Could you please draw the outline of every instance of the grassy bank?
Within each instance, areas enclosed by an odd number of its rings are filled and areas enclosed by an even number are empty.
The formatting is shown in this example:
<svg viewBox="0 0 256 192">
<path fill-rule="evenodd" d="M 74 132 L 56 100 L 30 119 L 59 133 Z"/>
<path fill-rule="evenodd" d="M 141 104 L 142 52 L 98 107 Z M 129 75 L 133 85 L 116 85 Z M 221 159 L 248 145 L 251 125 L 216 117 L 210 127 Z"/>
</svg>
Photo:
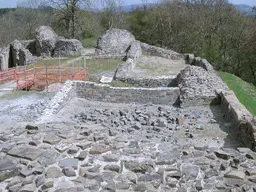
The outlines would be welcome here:
<svg viewBox="0 0 256 192">
<path fill-rule="evenodd" d="M 230 89 L 234 91 L 237 97 L 244 106 L 255 116 L 256 116 L 256 86 L 252 84 L 246 82 L 232 74 L 223 72 L 219 72 L 219 74 L 221 77 L 229 87 Z"/>
</svg>

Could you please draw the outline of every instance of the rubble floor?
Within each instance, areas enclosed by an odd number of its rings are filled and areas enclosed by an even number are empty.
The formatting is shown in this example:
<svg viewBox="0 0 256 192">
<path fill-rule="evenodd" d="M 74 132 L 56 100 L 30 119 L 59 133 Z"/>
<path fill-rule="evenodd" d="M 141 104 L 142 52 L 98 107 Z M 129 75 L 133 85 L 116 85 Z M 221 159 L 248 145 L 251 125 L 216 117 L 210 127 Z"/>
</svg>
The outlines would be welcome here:
<svg viewBox="0 0 256 192">
<path fill-rule="evenodd" d="M 219 106 L 194 106 L 183 108 L 176 108 L 171 106 L 128 104 L 118 104 L 98 102 L 73 97 L 61 110 L 45 123 L 37 124 L 37 120 L 40 116 L 42 107 L 38 103 L 48 103 L 46 98 L 36 94 L 29 94 L 12 100 L 25 102 L 24 108 L 17 103 L 10 104 L 9 111 L 5 108 L 0 109 L 0 115 L 7 114 L 1 120 L 2 124 L 7 118 L 16 117 L 15 113 L 22 117 L 22 112 L 29 115 L 34 105 L 39 112 L 28 121 L 14 118 L 17 123 L 0 130 L 0 191 L 21 192 L 43 191 L 54 192 L 115 191 L 202 191 L 256 191 L 256 153 L 247 148 L 236 148 L 242 146 L 237 139 L 237 135 L 230 122 L 224 120 Z M 8 104 L 8 100 L 2 99 L 1 104 Z"/>
</svg>

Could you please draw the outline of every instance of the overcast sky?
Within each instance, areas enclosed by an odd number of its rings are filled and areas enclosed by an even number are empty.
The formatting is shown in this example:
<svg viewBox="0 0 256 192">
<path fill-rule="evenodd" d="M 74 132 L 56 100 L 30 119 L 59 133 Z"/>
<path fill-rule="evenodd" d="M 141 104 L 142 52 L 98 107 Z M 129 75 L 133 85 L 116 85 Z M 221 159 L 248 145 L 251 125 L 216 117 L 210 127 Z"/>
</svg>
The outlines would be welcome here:
<svg viewBox="0 0 256 192">
<path fill-rule="evenodd" d="M 12 7 L 16 7 L 18 0 L 0 0 L 0 8 L 4 8 L 8 7 L 8 8 Z M 229 1 L 235 4 L 245 4 L 249 5 L 254 6 L 256 5 L 256 0 L 231 0 Z M 141 0 L 125 0 L 126 4 L 126 5 L 133 4 L 138 4 L 142 2 Z M 147 2 L 154 2 L 157 0 L 147 0 Z"/>
</svg>

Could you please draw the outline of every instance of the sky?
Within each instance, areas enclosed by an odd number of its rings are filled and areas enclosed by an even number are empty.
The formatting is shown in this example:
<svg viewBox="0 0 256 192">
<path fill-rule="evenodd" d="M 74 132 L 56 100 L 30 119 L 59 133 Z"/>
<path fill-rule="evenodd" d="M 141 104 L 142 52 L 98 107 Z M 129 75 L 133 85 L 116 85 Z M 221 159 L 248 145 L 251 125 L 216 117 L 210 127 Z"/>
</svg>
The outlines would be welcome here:
<svg viewBox="0 0 256 192">
<path fill-rule="evenodd" d="M 0 8 L 11 8 L 16 7 L 17 3 L 20 0 L 0 0 Z M 256 0 L 231 0 L 229 1 L 235 4 L 246 4 L 251 6 L 255 6 L 256 4 Z M 125 0 L 125 4 L 127 5 L 134 4 L 139 4 L 143 1 L 141 0 Z M 150 2 L 154 2 L 157 0 L 145 0 L 150 3 Z"/>
</svg>

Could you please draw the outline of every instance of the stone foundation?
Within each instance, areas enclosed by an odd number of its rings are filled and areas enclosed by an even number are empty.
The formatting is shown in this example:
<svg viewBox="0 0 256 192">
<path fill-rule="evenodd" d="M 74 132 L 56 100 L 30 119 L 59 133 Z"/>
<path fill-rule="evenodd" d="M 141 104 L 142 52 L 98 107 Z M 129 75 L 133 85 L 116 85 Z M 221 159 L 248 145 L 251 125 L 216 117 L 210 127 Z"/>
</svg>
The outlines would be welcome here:
<svg viewBox="0 0 256 192">
<path fill-rule="evenodd" d="M 231 121 L 232 121 L 234 128 L 238 130 L 240 134 L 240 138 L 244 145 L 247 147 L 255 150 L 256 132 L 256 126 L 252 123 L 253 118 L 252 114 L 240 103 L 233 91 L 228 91 L 226 92 L 221 92 L 220 94 L 222 111 L 224 112 L 225 116 L 225 118 Z"/>
<path fill-rule="evenodd" d="M 108 85 L 98 84 L 90 82 L 84 82 L 76 81 L 74 87 L 76 91 L 77 97 L 100 101 L 118 103 L 137 103 L 144 104 L 148 103 L 166 105 L 174 105 L 179 101 L 179 97 L 180 93 L 179 88 L 167 88 L 163 87 L 155 88 L 128 88 L 112 87 Z"/>
</svg>

